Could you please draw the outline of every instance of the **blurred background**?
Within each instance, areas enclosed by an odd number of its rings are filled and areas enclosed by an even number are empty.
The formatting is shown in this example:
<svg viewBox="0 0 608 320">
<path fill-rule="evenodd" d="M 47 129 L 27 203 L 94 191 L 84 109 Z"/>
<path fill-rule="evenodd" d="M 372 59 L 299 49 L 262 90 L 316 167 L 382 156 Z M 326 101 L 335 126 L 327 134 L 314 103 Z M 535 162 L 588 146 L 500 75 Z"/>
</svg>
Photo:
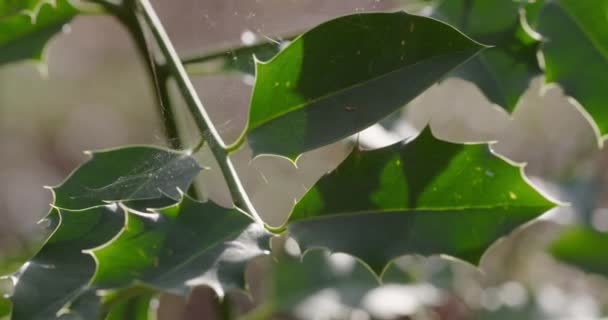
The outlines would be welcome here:
<svg viewBox="0 0 608 320">
<path fill-rule="evenodd" d="M 360 139 L 364 145 L 375 148 L 414 136 L 429 123 L 437 137 L 453 142 L 494 141 L 493 151 L 518 163 L 526 163 L 525 171 L 532 183 L 554 198 L 571 204 L 546 213 L 543 217 L 494 244 L 483 258 L 480 270 L 461 262 L 437 257 L 406 257 L 396 262 L 390 270 L 404 279 L 366 293 L 354 306 L 346 297 L 357 288 L 325 287 L 300 298 L 290 314 L 276 315 L 277 319 L 597 319 L 608 313 L 608 281 L 557 262 L 545 250 L 565 226 L 585 219 L 601 230 L 608 230 L 605 190 L 607 151 L 599 149 L 598 139 L 589 121 L 558 87 L 544 86 L 542 78 L 535 79 L 512 115 L 490 103 L 472 83 L 452 77 L 434 86 L 387 121 L 363 132 Z M 56 185 L 86 157 L 82 151 L 132 144 L 165 144 L 151 84 L 130 37 L 114 19 L 104 16 L 81 16 L 65 27 L 62 34 L 51 42 L 46 54 L 48 66 L 25 63 L 2 66 L 0 75 L 0 275 L 12 272 L 44 239 L 43 227 L 36 223 L 47 213 L 53 194 L 42 187 Z M 361 0 L 339 1 L 313 0 L 234 0 L 212 1 L 190 0 L 154 0 L 155 5 L 180 54 L 213 51 L 231 44 L 248 44 L 303 30 L 340 15 L 363 11 L 400 9 L 425 10 L 424 5 L 404 0 Z M 294 203 L 317 179 L 344 160 L 353 143 L 350 139 L 303 155 L 296 168 L 283 158 L 264 157 L 253 160 L 246 147 L 233 157 L 256 207 L 268 224 L 278 226 L 284 222 Z M 237 73 L 193 78 L 199 93 L 225 140 L 232 141 L 240 135 L 246 123 L 252 79 Z M 212 319 L 220 314 L 209 289 L 201 288 L 188 299 L 164 295 L 160 301 L 160 319 Z M 229 293 L 242 312 L 248 311 L 270 299 L 269 272 L 271 257 L 255 260 L 248 270 L 252 299 L 239 292 Z M 203 196 L 228 207 L 231 203 L 227 190 L 210 154 L 203 150 L 200 161 L 211 168 L 201 175 L 199 185 Z M 311 252 L 303 263 L 323 263 L 332 270 L 362 268 L 350 257 L 338 254 L 327 257 L 320 252 Z M 197 143 L 196 131 L 185 112 L 178 113 L 182 134 L 190 147 Z M 287 239 L 279 239 L 277 247 L 296 252 L 298 247 Z M 177 109 L 185 110 L 177 94 L 173 95 Z"/>
</svg>

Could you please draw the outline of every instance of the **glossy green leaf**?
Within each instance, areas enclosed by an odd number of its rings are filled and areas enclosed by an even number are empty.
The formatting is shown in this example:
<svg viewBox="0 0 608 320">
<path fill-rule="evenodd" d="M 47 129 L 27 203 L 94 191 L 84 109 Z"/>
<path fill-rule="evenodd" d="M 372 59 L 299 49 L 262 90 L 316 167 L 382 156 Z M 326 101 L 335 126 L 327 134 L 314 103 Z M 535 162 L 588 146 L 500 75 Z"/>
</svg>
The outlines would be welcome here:
<svg viewBox="0 0 608 320">
<path fill-rule="evenodd" d="M 458 65 L 465 61 L 481 50 L 482 46 L 448 25 L 429 18 L 398 12 L 394 13 L 368 13 L 345 16 L 322 24 L 300 36 L 270 61 L 257 63 L 256 82 L 252 97 L 246 136 L 255 155 L 266 153 L 282 155 L 294 159 L 300 154 L 336 141 L 368 127 L 400 108 Z"/>
<path fill-rule="evenodd" d="M 512 0 L 497 0 L 493 1 L 479 0 L 445 0 L 434 10 L 434 16 L 439 19 L 455 26 L 471 37 L 483 43 L 495 46 L 481 53 L 457 69 L 453 74 L 476 84 L 489 100 L 509 111 L 513 111 L 520 97 L 528 87 L 533 77 L 540 74 L 536 56 L 538 41 L 526 32 L 521 23 L 519 10 L 522 4 Z"/>
<path fill-rule="evenodd" d="M 102 245 L 112 239 L 121 229 L 124 223 L 125 216 L 122 210 L 115 205 L 94 208 L 82 211 L 70 211 L 53 209 L 47 218 L 56 229 L 39 252 L 14 275 L 16 282 L 15 291 L 11 298 L 13 303 L 13 320 L 41 320 L 53 319 L 58 311 L 69 302 L 85 292 L 88 284 L 95 272 L 96 264 L 94 258 L 83 251 Z"/>
<path fill-rule="evenodd" d="M 304 249 L 315 247 L 325 247 L 335 252 L 345 252 L 359 257 L 379 273 L 392 258 L 407 254 L 446 254 L 477 264 L 488 246 L 517 227 L 533 219 L 554 206 L 526 182 L 519 167 L 513 165 L 494 155 L 485 144 L 469 145 L 454 144 L 435 139 L 427 128 L 413 141 L 406 144 L 398 144 L 372 151 L 355 150 L 337 169 L 324 177 L 296 204 L 288 221 L 289 231 Z"/>
<path fill-rule="evenodd" d="M 608 92 L 605 85 L 608 72 L 608 19 L 606 13 L 608 9 L 608 2 L 604 0 L 557 0 L 547 2 L 540 13 L 538 20 L 538 30 L 544 38 L 541 48 L 544 60 L 546 79 L 548 83 L 558 82 L 567 94 L 575 98 L 591 116 L 595 120 L 600 134 L 608 134 Z"/>
<path fill-rule="evenodd" d="M 34 15 L 30 12 L 19 11 L 18 13 L 0 18 L 0 64 L 8 63 L 28 59 L 39 61 L 43 59 L 43 55 L 46 44 L 51 38 L 61 31 L 64 25 L 69 22 L 79 11 L 66 0 L 58 0 L 53 4 L 45 3 L 40 6 L 38 11 Z M 26 1 L 19 6 L 14 8 L 23 8 L 29 6 L 30 1 Z M 10 4 L 5 9 L 4 13 L 8 13 Z"/>
<path fill-rule="evenodd" d="M 564 262 L 578 267 L 585 271 L 604 275 L 608 277 L 608 250 L 604 250 L 608 245 L 608 233 L 598 231 L 588 227 L 576 226 L 568 229 L 553 243 L 550 249 L 554 257 Z"/>
<path fill-rule="evenodd" d="M 244 269 L 248 261 L 256 257 L 267 253 L 270 235 L 263 227 L 236 209 L 227 209 L 211 203 L 201 203 L 186 197 L 179 203 L 146 215 L 130 212 L 125 227 L 120 235 L 107 245 L 93 251 L 99 267 L 92 283 L 103 288 L 111 288 L 128 286 L 136 281 L 179 294 L 187 294 L 193 286 L 205 284 L 211 286 L 221 295 L 225 288 L 244 288 Z"/>
<path fill-rule="evenodd" d="M 78 168 L 60 185 L 53 188 L 55 196 L 54 206 L 73 210 L 77 210 L 105 204 L 111 201 L 144 200 L 157 200 L 164 202 L 167 197 L 178 201 L 181 197 L 180 190 L 186 191 L 194 178 L 201 169 L 194 158 L 188 154 L 172 151 L 150 146 L 135 146 L 102 151 L 93 152 L 91 159 Z"/>
</svg>

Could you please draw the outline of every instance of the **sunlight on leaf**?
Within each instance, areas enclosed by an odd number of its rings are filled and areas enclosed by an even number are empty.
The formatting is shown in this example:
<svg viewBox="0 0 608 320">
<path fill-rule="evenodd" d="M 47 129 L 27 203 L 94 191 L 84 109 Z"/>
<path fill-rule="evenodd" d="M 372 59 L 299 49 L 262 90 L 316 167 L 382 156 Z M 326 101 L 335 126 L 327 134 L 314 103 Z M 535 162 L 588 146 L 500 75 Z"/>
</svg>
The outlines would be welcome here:
<svg viewBox="0 0 608 320">
<path fill-rule="evenodd" d="M 255 155 L 267 153 L 285 156 L 293 160 L 302 153 L 334 142 L 367 128 L 402 107 L 451 70 L 480 51 L 483 47 L 448 25 L 429 18 L 397 12 L 393 13 L 368 13 L 346 16 L 321 24 L 292 41 L 289 46 L 268 62 L 258 62 L 256 70 L 256 81 L 251 102 L 246 138 Z"/>
<path fill-rule="evenodd" d="M 588 0 L 584 1 L 570 0 L 547 1 L 539 14 L 538 21 L 538 30 L 544 38 L 541 48 L 544 62 L 547 83 L 557 83 L 561 85 L 566 93 L 577 100 L 596 123 L 599 134 L 604 135 L 608 133 L 608 109 L 605 104 L 608 99 L 608 92 L 606 88 L 606 76 L 608 72 L 608 38 L 606 34 L 608 27 L 608 1 L 602 0 Z"/>
<path fill-rule="evenodd" d="M 400 143 L 380 149 L 369 151 L 354 150 L 348 158 L 332 172 L 323 177 L 295 206 L 287 224 L 289 231 L 303 248 L 324 247 L 334 252 L 344 252 L 359 257 L 380 274 L 390 260 L 405 254 L 446 254 L 477 264 L 485 250 L 496 240 L 555 206 L 525 181 L 520 168 L 494 155 L 485 144 L 467 145 L 455 144 L 437 140 L 427 128 L 414 141 L 404 144 Z"/>
<path fill-rule="evenodd" d="M 157 210 L 147 215 L 129 212 L 126 226 L 118 237 L 105 246 L 94 250 L 93 254 L 98 262 L 98 268 L 92 283 L 102 288 L 126 287 L 136 281 L 178 294 L 187 295 L 195 285 L 210 285 L 221 296 L 226 288 L 245 288 L 244 270 L 248 261 L 258 256 L 268 254 L 270 233 L 237 209 L 227 209 L 209 202 L 203 203 L 193 200 L 186 196 L 177 205 Z"/>
</svg>

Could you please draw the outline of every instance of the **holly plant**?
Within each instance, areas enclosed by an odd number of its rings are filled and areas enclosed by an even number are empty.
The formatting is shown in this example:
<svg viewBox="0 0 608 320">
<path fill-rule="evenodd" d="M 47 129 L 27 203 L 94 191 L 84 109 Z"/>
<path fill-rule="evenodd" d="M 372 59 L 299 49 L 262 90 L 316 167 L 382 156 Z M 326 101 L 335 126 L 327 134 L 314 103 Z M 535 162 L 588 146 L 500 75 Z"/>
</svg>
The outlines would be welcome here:
<svg viewBox="0 0 608 320">
<path fill-rule="evenodd" d="M 363 12 L 337 17 L 297 33 L 286 33 L 280 43 L 266 41 L 190 56 L 178 54 L 150 0 L 0 0 L 0 65 L 31 60 L 42 65 L 46 45 L 76 16 L 111 15 L 130 33 L 157 93 L 156 107 L 162 112 L 167 144 L 127 146 L 88 152 L 89 158 L 51 191 L 54 199 L 45 220 L 49 235 L 39 249 L 16 272 L 6 275 L 13 288 L 0 299 L 0 318 L 19 320 L 74 319 L 153 319 L 160 294 L 190 296 L 203 285 L 215 291 L 226 319 L 267 319 L 292 313 L 299 303 L 324 288 L 335 287 L 343 303 L 366 313 L 365 294 L 394 282 L 409 283 L 405 276 L 395 278 L 394 259 L 410 255 L 439 256 L 477 266 L 487 249 L 498 240 L 522 228 L 561 203 L 549 198 L 527 180 L 523 166 L 494 153 L 491 142 L 455 143 L 437 138 L 430 127 L 423 128 L 418 135 L 378 149 L 370 149 L 351 137 L 393 115 L 434 84 L 448 77 L 459 77 L 476 85 L 489 101 L 512 113 L 533 78 L 543 74 L 545 81 L 559 86 L 578 103 L 600 137 L 608 133 L 608 0 L 538 0 L 534 1 L 492 0 L 448 0 L 431 2 L 423 14 L 401 10 L 386 12 Z M 353 142 L 348 156 L 334 169 L 322 176 L 296 202 L 283 225 L 268 225 L 252 203 L 230 156 L 247 146 L 255 157 L 283 157 L 297 166 L 301 154 L 347 139 Z M 217 130 L 191 80 L 202 67 L 209 74 L 234 72 L 255 77 L 245 129 L 235 142 L 227 143 Z M 567 232 L 549 249 L 557 258 L 592 272 L 608 275 L 607 235 L 584 225 Z M 232 310 L 226 292 L 250 290 L 246 268 L 261 256 L 271 256 L 272 297 L 247 313 Z M 228 208 L 201 198 L 195 178 L 210 165 L 195 156 L 203 149 L 211 151 L 230 193 L 233 205 Z M 169 81 L 174 81 L 198 133 L 200 144 L 187 147 L 168 90 Z M 334 266 L 335 256 L 356 257 L 355 267 L 341 273 Z M 300 248 L 296 256 L 277 253 L 276 241 L 284 239 Z"/>
</svg>

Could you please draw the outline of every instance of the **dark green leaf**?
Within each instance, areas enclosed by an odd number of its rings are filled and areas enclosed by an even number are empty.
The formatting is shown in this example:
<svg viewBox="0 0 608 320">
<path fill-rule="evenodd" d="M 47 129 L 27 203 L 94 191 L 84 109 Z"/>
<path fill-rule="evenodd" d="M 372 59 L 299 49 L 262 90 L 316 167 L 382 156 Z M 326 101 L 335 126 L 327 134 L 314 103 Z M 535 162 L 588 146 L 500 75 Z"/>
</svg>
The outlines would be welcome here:
<svg viewBox="0 0 608 320">
<path fill-rule="evenodd" d="M 391 259 L 404 254 L 447 254 L 476 264 L 488 246 L 517 227 L 533 219 L 554 206 L 525 181 L 520 168 L 512 165 L 494 155 L 485 144 L 461 145 L 436 140 L 427 128 L 415 141 L 405 144 L 398 144 L 372 151 L 355 150 L 336 170 L 322 178 L 296 205 L 288 221 L 288 229 L 305 250 L 312 247 L 326 247 L 332 251 L 353 254 L 369 264 L 376 272 L 380 272 Z"/>
<path fill-rule="evenodd" d="M 94 290 L 89 290 L 81 295 L 74 301 L 70 303 L 69 307 L 59 318 L 59 320 L 81 320 L 98 319 L 100 315 L 100 309 L 101 305 L 100 301 L 100 297 L 96 294 Z"/>
<path fill-rule="evenodd" d="M 28 12 L 19 11 L 18 13 L 0 18 L 0 64 L 8 63 L 26 59 L 42 60 L 44 49 L 48 41 L 55 35 L 62 30 L 63 26 L 70 21 L 79 11 L 70 4 L 68 0 L 57 0 L 55 4 L 45 3 L 41 5 L 39 11 L 35 14 Z M 29 6 L 29 1 L 13 8 L 23 8 Z"/>
<path fill-rule="evenodd" d="M 211 203 L 200 203 L 185 196 L 182 201 L 176 205 L 161 209 L 149 215 L 129 213 L 126 226 L 120 236 L 104 247 L 94 250 L 94 254 L 98 262 L 98 268 L 93 283 L 103 288 L 125 287 L 136 281 L 155 287 L 165 289 L 178 294 L 187 294 L 193 286 L 206 284 L 214 288 L 221 295 L 224 289 L 233 287 L 244 288 L 244 269 L 248 261 L 257 256 L 265 254 L 268 249 L 269 233 L 238 210 L 224 208 Z"/>
<path fill-rule="evenodd" d="M 575 98 L 591 116 L 596 122 L 601 135 L 608 133 L 608 108 L 605 103 L 608 99 L 608 90 L 606 90 L 606 76 L 608 72 L 608 21 L 606 14 L 608 10 L 608 2 L 604 0 L 557 0 L 547 2 L 540 13 L 538 20 L 538 29 L 544 39 L 541 49 L 544 58 L 546 81 L 559 83 L 567 94 Z"/>
<path fill-rule="evenodd" d="M 55 196 L 54 206 L 74 210 L 82 209 L 105 204 L 110 201 L 143 200 L 158 200 L 162 202 L 168 197 L 178 201 L 182 197 L 179 190 L 186 191 L 194 178 L 201 169 L 194 158 L 187 154 L 158 148 L 150 146 L 135 146 L 103 151 L 93 152 L 91 159 L 78 168 L 60 185 L 53 188 Z"/>
<path fill-rule="evenodd" d="M 433 19 L 398 12 L 394 13 L 370 13 L 345 16 L 322 24 L 297 38 L 274 58 L 266 63 L 257 63 L 256 82 L 252 98 L 246 135 L 255 155 L 269 153 L 283 155 L 293 159 L 303 152 L 323 146 L 355 133 L 379 121 L 407 103 L 447 73 L 482 49 L 481 45 L 468 38 L 454 28 Z"/>
<path fill-rule="evenodd" d="M 603 275 L 608 277 L 608 250 L 605 249 L 608 247 L 608 233 L 601 232 L 587 227 L 578 226 L 569 228 L 551 245 L 551 253 L 558 259 L 564 262 L 578 267 L 586 271 Z"/>
<path fill-rule="evenodd" d="M 453 74 L 476 84 L 488 99 L 509 111 L 513 111 L 519 99 L 528 86 L 533 77 L 541 73 L 536 56 L 538 41 L 528 34 L 521 25 L 519 10 L 522 5 L 512 0 L 497 0 L 493 1 L 479 0 L 445 0 L 435 9 L 434 16 L 457 27 L 472 38 L 495 47 L 486 50 L 457 69 Z"/>
<path fill-rule="evenodd" d="M 40 251 L 14 275 L 17 281 L 12 299 L 13 303 L 13 320 L 45 320 L 53 318 L 64 305 L 85 292 L 86 288 L 96 269 L 96 264 L 94 258 L 82 251 L 102 245 L 114 237 L 124 224 L 125 215 L 121 209 L 115 205 L 92 208 L 87 210 L 74 212 L 55 209 L 47 216 L 52 226 L 56 226 L 56 230 L 47 241 Z"/>
</svg>

